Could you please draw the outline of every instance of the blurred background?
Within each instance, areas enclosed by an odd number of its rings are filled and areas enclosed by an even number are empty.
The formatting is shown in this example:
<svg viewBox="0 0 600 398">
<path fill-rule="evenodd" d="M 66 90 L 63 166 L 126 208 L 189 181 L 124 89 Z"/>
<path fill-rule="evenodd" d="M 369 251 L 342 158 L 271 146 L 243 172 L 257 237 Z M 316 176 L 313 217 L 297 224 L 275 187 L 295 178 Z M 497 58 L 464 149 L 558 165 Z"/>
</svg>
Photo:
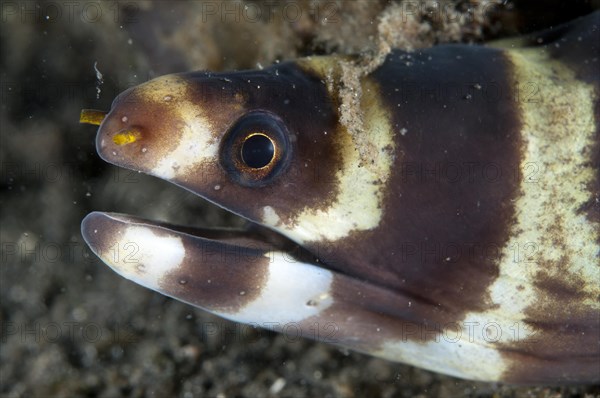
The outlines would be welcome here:
<svg viewBox="0 0 600 398">
<path fill-rule="evenodd" d="M 113 98 L 121 91 L 162 74 L 199 69 L 222 70 L 258 68 L 280 61 L 312 54 L 373 53 L 383 44 L 409 50 L 447 42 L 483 42 L 553 26 L 600 8 L 600 1 L 329 1 L 297 0 L 279 1 L 1 1 L 0 6 L 0 238 L 1 248 L 0 289 L 0 396 L 5 397 L 170 397 L 269 397 L 463 396 L 482 397 L 590 397 L 600 395 L 598 386 L 516 388 L 508 386 L 464 381 L 307 341 L 274 334 L 228 322 L 135 285 L 112 272 L 90 253 L 78 232 L 81 219 L 91 210 L 116 211 L 174 223 L 198 226 L 239 225 L 240 221 L 197 197 L 160 180 L 114 167 L 99 160 L 94 147 L 96 127 L 77 123 L 81 108 L 109 109 Z"/>
</svg>

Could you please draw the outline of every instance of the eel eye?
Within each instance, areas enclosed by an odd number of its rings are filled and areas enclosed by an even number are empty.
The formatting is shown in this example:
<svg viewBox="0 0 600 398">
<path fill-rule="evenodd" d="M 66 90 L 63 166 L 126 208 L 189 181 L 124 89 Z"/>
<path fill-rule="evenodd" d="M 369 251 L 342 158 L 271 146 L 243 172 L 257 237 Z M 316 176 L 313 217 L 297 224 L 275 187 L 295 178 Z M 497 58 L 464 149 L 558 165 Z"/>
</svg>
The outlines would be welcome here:
<svg viewBox="0 0 600 398">
<path fill-rule="evenodd" d="M 270 182 L 283 171 L 289 162 L 290 154 L 289 133 L 283 121 L 274 114 L 264 111 L 253 111 L 239 118 L 231 127 L 222 140 L 220 152 L 220 159 L 222 167 L 226 170 L 233 180 L 245 186 L 252 187 L 264 186 Z"/>
<path fill-rule="evenodd" d="M 269 165 L 275 156 L 275 144 L 267 135 L 261 132 L 252 133 L 245 138 L 241 148 L 241 157 L 244 164 L 251 168 L 260 169 Z"/>
</svg>

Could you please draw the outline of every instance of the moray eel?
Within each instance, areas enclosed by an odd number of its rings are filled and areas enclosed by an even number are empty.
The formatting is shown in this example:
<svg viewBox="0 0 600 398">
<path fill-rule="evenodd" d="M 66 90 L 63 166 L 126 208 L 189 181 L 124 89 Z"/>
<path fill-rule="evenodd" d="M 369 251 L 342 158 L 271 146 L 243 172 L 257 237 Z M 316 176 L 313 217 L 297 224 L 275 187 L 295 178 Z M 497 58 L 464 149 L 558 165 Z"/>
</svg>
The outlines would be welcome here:
<svg viewBox="0 0 600 398">
<path fill-rule="evenodd" d="M 81 121 L 100 125 L 96 142 L 99 155 L 110 163 L 168 180 L 250 221 L 248 229 L 237 230 L 181 227 L 120 214 L 93 212 L 82 221 L 82 234 L 93 251 L 116 272 L 139 284 L 231 320 L 324 341 L 380 357 L 463 378 L 520 384 L 600 382 L 600 85 L 599 12 L 538 34 L 482 46 L 453 44 L 413 52 L 391 51 L 380 65 L 351 79 L 356 59 L 336 56 L 311 57 L 273 65 L 263 70 L 222 73 L 197 72 L 166 75 L 125 91 L 114 100 L 110 113 L 83 111 Z"/>
</svg>

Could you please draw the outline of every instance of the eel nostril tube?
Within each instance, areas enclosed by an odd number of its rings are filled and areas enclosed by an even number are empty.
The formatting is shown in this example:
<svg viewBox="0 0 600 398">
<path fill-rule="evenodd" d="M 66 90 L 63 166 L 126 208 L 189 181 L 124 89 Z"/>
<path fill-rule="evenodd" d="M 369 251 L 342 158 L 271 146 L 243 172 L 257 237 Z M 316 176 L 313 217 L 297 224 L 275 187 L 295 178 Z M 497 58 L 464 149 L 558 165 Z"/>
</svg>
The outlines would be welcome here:
<svg viewBox="0 0 600 398">
<path fill-rule="evenodd" d="M 95 125 L 100 125 L 104 119 L 108 112 L 98 110 L 88 109 L 82 109 L 80 115 L 80 123 L 90 124 Z"/>
<path fill-rule="evenodd" d="M 119 131 L 114 135 L 112 139 L 115 144 L 119 146 L 130 144 L 135 142 L 141 138 L 141 134 L 139 130 L 135 128 L 127 128 Z"/>
</svg>

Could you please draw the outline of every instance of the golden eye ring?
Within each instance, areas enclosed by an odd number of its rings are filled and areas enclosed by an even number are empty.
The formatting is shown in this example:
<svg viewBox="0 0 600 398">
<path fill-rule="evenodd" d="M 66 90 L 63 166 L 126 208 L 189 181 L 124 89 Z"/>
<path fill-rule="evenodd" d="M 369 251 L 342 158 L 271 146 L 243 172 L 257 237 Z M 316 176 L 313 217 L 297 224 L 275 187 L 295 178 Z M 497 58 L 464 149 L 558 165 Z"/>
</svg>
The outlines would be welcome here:
<svg viewBox="0 0 600 398">
<path fill-rule="evenodd" d="M 268 111 L 259 110 L 246 113 L 233 123 L 221 141 L 220 154 L 220 162 L 221 166 L 231 179 L 243 186 L 252 187 L 258 187 L 267 185 L 285 170 L 290 162 L 292 149 L 289 131 L 284 121 L 276 115 Z"/>
<path fill-rule="evenodd" d="M 277 144 L 268 135 L 263 132 L 255 132 L 247 135 L 244 139 L 240 147 L 240 157 L 246 166 L 258 170 L 263 169 L 269 166 L 277 156 Z"/>
</svg>

